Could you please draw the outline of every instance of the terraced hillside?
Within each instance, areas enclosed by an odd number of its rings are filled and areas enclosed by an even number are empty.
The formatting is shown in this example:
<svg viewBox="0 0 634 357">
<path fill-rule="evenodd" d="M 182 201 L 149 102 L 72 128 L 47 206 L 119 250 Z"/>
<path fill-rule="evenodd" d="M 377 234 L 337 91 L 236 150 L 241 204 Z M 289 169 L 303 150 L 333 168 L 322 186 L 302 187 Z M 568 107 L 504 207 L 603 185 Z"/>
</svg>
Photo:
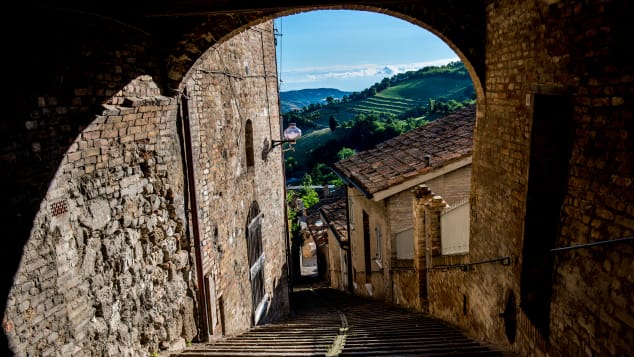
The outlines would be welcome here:
<svg viewBox="0 0 634 357">
<path fill-rule="evenodd" d="M 410 72 L 396 76 L 389 80 L 390 85 L 385 87 L 375 85 L 360 92 L 352 93 L 347 99 L 335 103 L 318 105 L 314 109 L 292 113 L 286 112 L 284 116 L 304 119 L 314 124 L 315 128 L 305 127 L 306 132 L 328 127 L 329 118 L 334 117 L 341 123 L 353 120 L 357 114 L 382 113 L 399 117 L 408 111 L 418 107 L 425 107 L 429 105 L 430 100 L 448 101 L 453 100 L 460 102 L 474 97 L 473 85 L 468 74 L 462 65 L 453 64 L 446 67 L 434 67 L 435 70 L 419 73 L 420 71 Z"/>
<path fill-rule="evenodd" d="M 354 113 L 368 113 L 375 112 L 392 114 L 397 116 L 417 106 L 426 104 L 425 100 L 393 96 L 387 96 L 382 92 L 374 96 L 367 98 L 355 103 L 355 105 L 349 107 Z"/>
<path fill-rule="evenodd" d="M 373 121 L 370 127 L 362 129 L 378 134 L 374 138 L 386 139 L 388 135 L 401 133 L 445 115 L 467 101 L 473 101 L 475 94 L 472 82 L 462 63 L 453 63 L 445 66 L 435 67 L 427 67 L 417 71 L 400 74 L 376 84 L 360 92 L 355 92 L 329 104 L 312 105 L 307 109 L 283 113 L 285 123 L 294 122 L 303 130 L 303 137 L 296 143 L 294 151 L 285 152 L 284 156 L 290 163 L 287 167 L 288 177 L 300 177 L 318 163 L 331 164 L 342 147 L 357 149 L 354 140 L 363 136 L 351 129 L 356 125 L 355 117 L 365 113 L 367 120 Z M 331 117 L 335 118 L 339 125 L 335 131 L 330 130 L 329 121 Z M 363 142 L 370 145 L 375 143 L 367 135 Z"/>
</svg>

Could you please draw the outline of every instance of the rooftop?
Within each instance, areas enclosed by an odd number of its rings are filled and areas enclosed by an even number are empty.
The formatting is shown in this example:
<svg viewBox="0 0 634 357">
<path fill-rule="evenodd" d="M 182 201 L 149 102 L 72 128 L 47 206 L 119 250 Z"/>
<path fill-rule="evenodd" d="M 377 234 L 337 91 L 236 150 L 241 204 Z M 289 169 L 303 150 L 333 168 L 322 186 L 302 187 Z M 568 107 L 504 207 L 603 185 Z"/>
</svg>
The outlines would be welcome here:
<svg viewBox="0 0 634 357">
<path fill-rule="evenodd" d="M 365 194 L 369 196 L 427 173 L 436 170 L 449 164 L 472 155 L 473 149 L 473 133 L 476 115 L 475 104 L 452 112 L 446 116 L 435 120 L 425 125 L 383 142 L 368 150 L 359 153 L 347 159 L 335 163 L 334 168 L 341 176 L 361 190 Z M 429 159 L 428 164 L 425 159 L 427 155 Z"/>
<path fill-rule="evenodd" d="M 340 199 L 333 203 L 322 206 L 320 209 L 321 216 L 325 219 L 324 225 L 328 227 L 333 233 L 340 243 L 346 244 L 348 240 L 346 207 L 346 197 L 341 197 Z"/>
<path fill-rule="evenodd" d="M 342 213 L 344 216 L 344 228 L 345 226 L 345 191 L 341 189 L 332 191 L 328 197 L 323 198 L 316 204 L 307 210 L 306 215 L 306 221 L 308 230 L 318 246 L 322 246 L 328 242 L 327 236 L 328 222 L 324 222 L 320 211 L 325 207 L 336 204 L 339 202 L 343 202 L 344 206 L 344 210 Z"/>
</svg>

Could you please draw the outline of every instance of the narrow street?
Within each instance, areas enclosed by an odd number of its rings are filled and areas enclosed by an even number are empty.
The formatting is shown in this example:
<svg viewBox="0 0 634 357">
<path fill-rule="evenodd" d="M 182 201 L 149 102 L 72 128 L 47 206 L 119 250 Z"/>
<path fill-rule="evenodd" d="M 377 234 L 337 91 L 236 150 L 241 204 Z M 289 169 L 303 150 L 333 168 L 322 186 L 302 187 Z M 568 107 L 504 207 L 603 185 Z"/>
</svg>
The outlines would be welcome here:
<svg viewBox="0 0 634 357">
<path fill-rule="evenodd" d="M 205 344 L 195 344 L 180 352 L 168 356 L 173 357 L 235 356 L 449 356 L 511 356 L 513 355 L 493 346 L 486 345 L 470 338 L 451 326 L 422 314 L 381 303 L 356 297 L 330 288 L 306 288 L 295 290 L 292 296 L 293 311 L 289 321 L 255 327 L 244 334 Z"/>
</svg>

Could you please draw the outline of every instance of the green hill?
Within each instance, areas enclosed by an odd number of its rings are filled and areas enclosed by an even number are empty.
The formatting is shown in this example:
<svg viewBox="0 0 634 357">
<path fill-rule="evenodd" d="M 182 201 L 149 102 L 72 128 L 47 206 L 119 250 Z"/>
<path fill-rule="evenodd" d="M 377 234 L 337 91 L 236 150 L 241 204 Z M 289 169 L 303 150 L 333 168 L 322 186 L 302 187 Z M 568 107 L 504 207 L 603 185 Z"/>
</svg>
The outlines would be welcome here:
<svg viewBox="0 0 634 357">
<path fill-rule="evenodd" d="M 316 88 L 314 89 L 306 89 L 287 91 L 280 92 L 281 109 L 282 113 L 294 110 L 300 110 L 305 107 L 309 107 L 311 104 L 326 103 L 326 98 L 331 97 L 338 100 L 342 99 L 344 95 L 348 95 L 352 92 L 347 92 L 331 88 Z"/>
<path fill-rule="evenodd" d="M 313 166 L 319 163 L 330 164 L 336 160 L 336 154 L 343 146 L 358 150 L 365 150 L 370 146 L 430 121 L 475 100 L 475 93 L 472 82 L 462 62 L 454 62 L 444 66 L 425 67 L 419 70 L 403 73 L 387 78 L 360 92 L 354 92 L 324 104 L 320 103 L 282 113 L 285 127 L 289 122 L 294 122 L 302 129 L 304 136 L 298 140 L 294 150 L 285 153 L 285 160 L 293 164 L 287 166 L 288 177 L 301 175 L 305 172 L 310 172 Z M 331 117 L 337 120 L 338 125 L 335 131 L 330 130 L 329 122 Z"/>
<path fill-rule="evenodd" d="M 403 73 L 384 80 L 360 92 L 355 92 L 342 96 L 340 100 L 335 99 L 331 104 L 315 103 L 309 107 L 287 111 L 282 111 L 285 124 L 289 122 L 295 122 L 306 132 L 328 127 L 329 117 L 334 116 L 340 124 L 354 119 L 357 114 L 381 113 L 399 117 L 414 109 L 428 106 L 431 100 L 443 102 L 455 101 L 460 102 L 476 98 L 472 82 L 462 62 L 454 62 L 445 66 L 431 67 L 426 67 L 420 70 Z M 284 108 L 284 100 L 281 104 Z"/>
</svg>

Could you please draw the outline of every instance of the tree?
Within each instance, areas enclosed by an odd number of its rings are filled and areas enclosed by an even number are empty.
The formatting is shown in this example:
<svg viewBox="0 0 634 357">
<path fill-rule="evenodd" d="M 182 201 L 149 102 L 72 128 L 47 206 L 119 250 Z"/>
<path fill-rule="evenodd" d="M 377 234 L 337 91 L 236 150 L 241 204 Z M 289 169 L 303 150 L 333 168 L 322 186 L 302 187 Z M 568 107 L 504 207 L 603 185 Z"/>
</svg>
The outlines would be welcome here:
<svg viewBox="0 0 634 357">
<path fill-rule="evenodd" d="M 335 130 L 339 124 L 337 119 L 333 116 L 331 115 L 329 118 L 329 126 L 331 131 L 335 131 Z"/>
<path fill-rule="evenodd" d="M 312 178 L 310 174 L 305 174 L 302 182 L 303 186 L 301 199 L 303 203 L 305 209 L 307 209 L 319 202 L 319 197 L 316 191 L 312 186 L 313 182 L 312 183 Z"/>
<path fill-rule="evenodd" d="M 332 185 L 339 186 L 343 185 L 343 181 L 331 170 L 329 166 L 323 163 L 317 163 L 313 168 L 311 172 L 311 177 L 313 178 L 313 182 L 315 182 L 325 186 L 326 185 Z"/>
<path fill-rule="evenodd" d="M 340 161 L 348 158 L 356 154 L 356 151 L 353 149 L 345 147 L 343 147 L 337 154 L 337 156 Z"/>
</svg>

